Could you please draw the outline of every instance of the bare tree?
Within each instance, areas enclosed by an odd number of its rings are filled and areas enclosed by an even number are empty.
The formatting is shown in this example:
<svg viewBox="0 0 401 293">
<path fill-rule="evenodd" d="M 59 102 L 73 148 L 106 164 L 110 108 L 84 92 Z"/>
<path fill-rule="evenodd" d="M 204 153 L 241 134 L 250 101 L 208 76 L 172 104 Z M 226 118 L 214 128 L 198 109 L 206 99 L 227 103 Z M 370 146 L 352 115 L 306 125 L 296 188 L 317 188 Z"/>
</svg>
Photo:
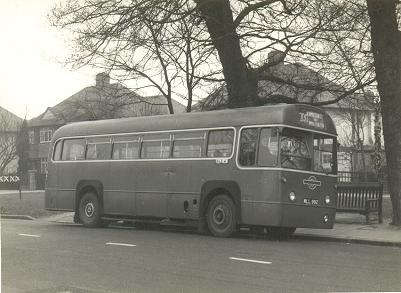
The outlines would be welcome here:
<svg viewBox="0 0 401 293">
<path fill-rule="evenodd" d="M 393 208 L 393 213 L 392 224 L 397 225 L 401 225 L 400 192 L 401 194 L 401 87 L 400 83 L 401 79 L 401 56 L 399 23 L 397 21 L 397 0 L 367 0 L 367 4 L 371 25 L 372 50 L 373 50 L 375 70 L 377 78 L 378 89 L 380 96 L 384 138 L 390 194 Z"/>
<path fill-rule="evenodd" d="M 197 3 L 220 58 L 227 87 L 227 99 L 226 103 L 228 107 L 238 107 L 278 101 L 267 96 L 257 98 L 258 90 L 258 81 L 266 80 L 305 91 L 314 92 L 316 98 L 306 102 L 317 105 L 324 105 L 337 102 L 366 87 L 374 82 L 374 74 L 369 52 L 369 39 L 366 34 L 369 24 L 366 14 L 366 8 L 356 3 L 340 1 L 280 1 L 276 0 L 254 1 L 224 1 L 198 0 Z M 315 71 L 311 79 L 301 79 L 296 75 L 277 75 L 276 66 L 285 59 L 294 64 L 298 62 Z M 267 53 L 279 48 L 283 54 L 273 62 L 267 62 Z M 324 93 L 329 93 L 330 97 L 322 101 L 317 98 Z M 240 50 L 235 49 L 239 46 Z"/>
<path fill-rule="evenodd" d="M 208 70 L 208 66 L 204 64 L 204 60 L 213 58 L 213 52 L 210 47 L 198 45 L 205 42 L 201 36 L 197 45 L 192 46 L 192 40 L 202 33 L 205 27 L 199 24 L 195 25 L 193 15 L 181 11 L 191 11 L 191 5 L 186 1 L 172 1 L 164 3 L 150 0 L 144 1 L 135 1 L 128 3 L 107 0 L 97 1 L 76 1 L 68 1 L 53 8 L 50 17 L 53 25 L 70 30 L 74 36 L 74 54 L 67 62 L 76 66 L 91 65 L 113 73 L 113 77 L 122 83 L 126 82 L 131 90 L 138 91 L 151 88 L 166 98 L 166 104 L 170 113 L 174 113 L 172 98 L 176 93 L 176 89 L 187 89 L 188 102 L 192 103 L 194 89 L 199 83 L 199 76 L 203 76 L 205 69 L 210 77 L 215 70 Z"/>
<path fill-rule="evenodd" d="M 7 167 L 11 162 L 17 158 L 16 147 L 16 139 L 20 126 L 18 121 L 16 121 L 15 116 L 5 110 L 1 109 L 0 114 L 0 174 L 3 174 Z"/>
<path fill-rule="evenodd" d="M 310 1 L 302 0 L 210 0 L 134 1 L 128 2 L 75 0 L 56 7 L 52 11 L 51 19 L 54 25 L 72 30 L 75 37 L 75 54 L 70 61 L 77 65 L 91 65 L 116 70 L 121 80 L 134 80 L 138 89 L 153 87 L 166 98 L 169 109 L 173 113 L 171 97 L 176 94 L 187 99 L 187 110 L 190 110 L 195 87 L 210 86 L 210 82 L 225 82 L 228 94 L 226 106 L 231 108 L 263 104 L 270 101 L 268 97 L 258 98 L 258 81 L 268 80 L 305 90 L 315 91 L 317 96 L 328 91 L 332 97 L 324 101 L 315 99 L 309 103 L 320 105 L 336 102 L 374 82 L 373 69 L 367 47 L 368 42 L 366 8 L 357 1 L 317 0 Z M 282 78 L 269 69 L 281 62 L 284 57 L 291 62 L 301 62 L 325 78 L 300 81 L 296 78 Z M 267 53 L 277 49 L 284 52 L 282 59 L 272 63 L 267 61 Z"/>
</svg>

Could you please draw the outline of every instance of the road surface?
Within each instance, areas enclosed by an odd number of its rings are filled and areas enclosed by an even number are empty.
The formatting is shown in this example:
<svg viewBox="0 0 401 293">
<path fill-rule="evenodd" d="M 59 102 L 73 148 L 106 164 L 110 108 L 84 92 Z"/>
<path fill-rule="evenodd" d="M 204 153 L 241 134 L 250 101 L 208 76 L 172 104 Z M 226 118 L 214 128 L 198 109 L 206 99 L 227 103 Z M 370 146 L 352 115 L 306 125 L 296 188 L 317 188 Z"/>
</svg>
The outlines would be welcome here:
<svg viewBox="0 0 401 293">
<path fill-rule="evenodd" d="M 277 241 L 247 237 L 238 237 L 221 239 L 185 231 L 139 230 L 133 228 L 115 227 L 100 229 L 89 229 L 77 225 L 36 220 L 32 221 L 1 219 L 1 254 L 2 292 L 159 292 L 268 292 L 377 291 L 401 291 L 401 248 L 290 239 L 286 241 Z"/>
</svg>

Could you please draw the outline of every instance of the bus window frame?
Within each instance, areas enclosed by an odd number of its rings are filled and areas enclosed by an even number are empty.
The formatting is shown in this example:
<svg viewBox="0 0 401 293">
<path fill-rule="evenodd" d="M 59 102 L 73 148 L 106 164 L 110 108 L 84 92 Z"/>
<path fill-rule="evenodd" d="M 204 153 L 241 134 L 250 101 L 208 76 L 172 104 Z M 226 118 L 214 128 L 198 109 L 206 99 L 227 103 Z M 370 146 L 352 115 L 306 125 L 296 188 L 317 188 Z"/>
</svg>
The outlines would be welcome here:
<svg viewBox="0 0 401 293">
<path fill-rule="evenodd" d="M 231 145 L 231 155 L 227 156 L 208 156 L 209 148 L 209 143 L 210 135 L 212 132 L 224 130 L 231 130 L 228 128 L 223 128 L 221 129 L 209 129 L 206 133 L 206 141 L 205 158 L 216 159 L 227 159 L 232 158 L 232 156 L 235 151 L 237 145 L 236 144 L 236 133 L 235 128 L 234 128 L 232 140 Z"/>
<path fill-rule="evenodd" d="M 306 139 L 306 143 L 305 145 L 307 149 L 307 153 L 309 154 L 309 157 L 306 157 L 297 155 L 289 154 L 285 154 L 288 158 L 292 157 L 293 158 L 308 159 L 309 161 L 309 165 L 310 165 L 309 169 L 296 168 L 286 167 L 282 167 L 283 162 L 282 159 L 282 154 L 283 156 L 281 145 L 281 141 L 283 136 L 283 132 L 285 129 L 292 128 L 287 126 L 279 129 L 278 142 L 279 146 L 278 150 L 279 152 L 278 161 L 281 168 L 286 169 L 305 171 L 310 171 L 320 173 L 318 172 L 313 170 L 313 143 L 314 135 L 312 131 L 303 130 L 303 132 L 306 132 L 309 138 Z M 291 137 L 291 136 L 286 135 L 287 137 Z M 300 137 L 304 137 L 301 134 Z M 292 137 L 296 137 L 293 135 Z"/>
<path fill-rule="evenodd" d="M 126 160 L 132 160 L 130 159 L 114 159 L 114 153 L 115 143 L 138 143 L 137 159 L 140 159 L 141 148 L 142 144 L 142 137 L 139 135 L 135 135 L 136 138 L 137 136 L 137 140 L 129 140 L 129 136 L 125 141 L 119 141 L 114 139 L 119 138 L 124 138 L 122 137 L 127 136 L 129 135 L 121 135 L 121 136 L 117 134 L 111 137 L 111 146 L 112 144 L 111 151 L 111 161 Z"/>
<path fill-rule="evenodd" d="M 53 145 L 52 149 L 51 162 L 78 162 L 87 161 L 86 159 L 87 145 L 87 141 L 86 137 L 69 137 L 67 138 L 62 138 L 62 147 L 61 151 L 60 160 L 56 161 L 53 160 L 55 148 L 54 147 L 58 142 L 59 140 L 56 141 Z M 83 139 L 85 143 L 84 146 L 84 150 L 83 159 L 71 160 L 63 160 L 63 154 L 65 146 L 65 142 L 69 140 L 76 140 L 75 139 L 80 140 L 78 139 Z"/>
<path fill-rule="evenodd" d="M 61 161 L 62 157 L 62 153 L 64 145 L 64 139 L 60 139 L 55 142 L 51 149 L 51 161 Z M 59 158 L 57 159 L 55 159 L 56 151 L 58 144 L 60 144 L 60 149 Z"/>
<path fill-rule="evenodd" d="M 146 135 L 152 136 L 156 133 L 147 133 L 149 134 L 145 134 L 141 135 L 140 144 L 141 144 L 140 148 L 139 157 L 140 160 L 166 160 L 171 158 L 172 156 L 172 134 L 170 133 L 166 133 L 169 134 L 168 137 L 160 139 L 154 138 L 146 139 Z M 165 145 L 167 146 L 168 145 L 167 157 L 164 157 L 160 156 L 160 158 L 150 158 L 142 157 L 144 148 L 143 147 L 143 143 L 150 142 L 150 143 L 155 142 L 161 142 L 160 152 L 161 156 L 164 153 L 163 148 L 164 147 L 163 142 L 167 142 L 169 143 Z M 157 133 L 156 136 L 160 134 L 161 133 Z"/>
<path fill-rule="evenodd" d="M 130 132 L 124 133 L 110 133 L 89 135 L 67 136 L 60 137 L 52 144 L 51 153 L 51 163 L 55 163 L 57 164 L 61 163 L 82 162 L 128 162 L 126 161 L 135 162 L 158 161 L 200 161 L 198 160 L 216 161 L 220 159 L 231 160 L 234 156 L 236 151 L 238 132 L 235 126 L 230 126 L 226 127 L 218 127 L 200 128 L 180 129 L 176 129 L 157 131 Z M 121 159 L 115 160 L 111 159 L 107 160 L 89 160 L 65 161 L 60 160 L 58 161 L 53 160 L 54 148 L 57 142 L 61 140 L 72 139 L 77 139 L 81 138 L 85 139 L 97 137 L 111 137 L 111 139 L 117 136 L 121 137 L 124 136 L 137 135 L 141 137 L 140 149 L 142 147 L 142 136 L 146 134 L 152 134 L 167 133 L 171 134 L 179 132 L 184 132 L 203 131 L 207 132 L 214 130 L 233 130 L 234 132 L 231 154 L 227 157 L 207 157 L 206 155 L 199 158 L 174 158 L 172 157 L 160 159 L 144 159 L 140 158 L 136 159 Z M 204 144 L 204 150 L 207 146 L 207 139 L 205 139 Z"/>
<path fill-rule="evenodd" d="M 239 148 L 240 139 L 241 135 L 241 131 L 246 128 L 267 128 L 271 127 L 271 128 L 275 127 L 279 128 L 279 132 L 283 128 L 290 128 L 298 130 L 310 132 L 312 135 L 316 133 L 324 135 L 331 137 L 336 141 L 338 135 L 335 134 L 308 128 L 289 125 L 283 124 L 262 124 L 258 125 L 249 125 L 243 126 L 238 129 L 238 133 L 236 143 L 236 148 Z M 243 170 L 263 170 L 280 171 L 284 171 L 300 173 L 315 175 L 319 175 L 331 177 L 337 177 L 337 171 L 335 175 L 331 173 L 329 174 L 319 172 L 303 170 L 296 169 L 282 168 L 280 164 L 274 167 L 259 167 L 255 166 L 249 167 L 241 166 L 239 162 L 239 153 L 237 150 L 235 159 L 236 161 L 236 165 L 238 169 Z M 278 159 L 280 162 L 281 158 L 280 149 Z"/>
<path fill-rule="evenodd" d="M 171 133 L 172 137 L 172 141 L 171 158 L 182 159 L 184 159 L 205 158 L 206 157 L 207 137 L 208 132 L 207 131 L 185 131 L 189 133 L 194 133 L 198 132 L 201 133 L 203 132 L 203 136 L 199 137 L 192 137 L 176 138 L 176 135 L 180 132 L 174 131 L 175 132 Z M 202 140 L 201 147 L 200 157 L 178 157 L 174 156 L 174 152 L 175 144 L 176 141 L 189 141 L 192 140 Z"/>
<path fill-rule="evenodd" d="M 108 138 L 103 142 L 96 142 L 90 141 L 91 139 L 90 137 L 86 137 L 85 157 L 84 161 L 102 161 L 111 160 L 112 158 L 113 144 L 112 137 L 108 136 L 105 136 L 105 138 Z M 96 145 L 98 144 L 108 144 L 110 147 L 109 153 L 108 155 L 109 159 L 88 159 L 87 157 L 88 155 L 89 145 L 95 145 L 95 150 L 97 149 Z M 96 139 L 97 138 L 93 139 L 96 140 Z"/>
<path fill-rule="evenodd" d="M 329 136 L 324 138 L 324 139 L 328 138 L 332 138 L 333 139 L 331 152 L 332 156 L 332 159 L 331 172 L 322 172 L 314 171 L 322 174 L 332 174 L 330 175 L 337 174 L 338 172 L 338 154 L 337 156 L 338 148 L 338 144 L 337 137 L 334 137 Z M 313 152 L 315 151 L 314 146 L 315 135 L 313 135 L 312 140 L 312 150 Z M 313 158 L 312 165 L 313 169 L 315 169 L 314 167 L 315 163 L 315 159 L 314 152 L 313 155 L 312 160 Z"/>
</svg>

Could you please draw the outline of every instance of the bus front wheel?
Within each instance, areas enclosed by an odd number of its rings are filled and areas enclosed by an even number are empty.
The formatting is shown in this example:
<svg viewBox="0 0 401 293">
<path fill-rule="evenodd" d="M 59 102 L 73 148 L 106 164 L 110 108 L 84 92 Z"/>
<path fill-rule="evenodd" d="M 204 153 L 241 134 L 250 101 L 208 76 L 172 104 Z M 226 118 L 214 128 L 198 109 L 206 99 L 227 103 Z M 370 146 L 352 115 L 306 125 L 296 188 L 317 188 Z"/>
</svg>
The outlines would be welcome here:
<svg viewBox="0 0 401 293">
<path fill-rule="evenodd" d="M 86 227 L 93 228 L 102 226 L 102 221 L 100 217 L 100 207 L 98 198 L 95 193 L 91 192 L 87 192 L 81 197 L 79 205 L 79 218 L 82 224 Z"/>
<path fill-rule="evenodd" d="M 235 231 L 237 226 L 237 216 L 236 209 L 234 203 L 230 197 L 224 194 L 215 197 L 211 200 L 208 206 L 206 215 L 208 228 L 212 235 L 219 237 L 228 237 L 232 235 Z"/>
</svg>

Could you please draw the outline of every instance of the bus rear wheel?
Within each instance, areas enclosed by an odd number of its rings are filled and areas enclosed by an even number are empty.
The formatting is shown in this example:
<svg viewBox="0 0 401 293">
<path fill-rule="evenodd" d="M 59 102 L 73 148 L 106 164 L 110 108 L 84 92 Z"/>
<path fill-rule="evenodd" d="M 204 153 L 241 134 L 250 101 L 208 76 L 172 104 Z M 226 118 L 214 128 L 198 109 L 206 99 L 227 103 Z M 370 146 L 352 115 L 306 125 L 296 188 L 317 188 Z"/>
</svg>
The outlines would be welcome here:
<svg viewBox="0 0 401 293">
<path fill-rule="evenodd" d="M 209 230 L 213 236 L 220 237 L 228 237 L 232 235 L 236 231 L 237 225 L 237 214 L 236 209 L 234 203 L 230 197 L 224 194 L 214 197 L 210 202 L 207 209 L 206 219 Z"/>
<path fill-rule="evenodd" d="M 79 218 L 82 224 L 86 227 L 93 228 L 97 227 L 101 227 L 103 223 L 100 217 L 100 207 L 98 198 L 96 194 L 92 192 L 87 192 L 81 197 L 79 205 Z"/>
</svg>

